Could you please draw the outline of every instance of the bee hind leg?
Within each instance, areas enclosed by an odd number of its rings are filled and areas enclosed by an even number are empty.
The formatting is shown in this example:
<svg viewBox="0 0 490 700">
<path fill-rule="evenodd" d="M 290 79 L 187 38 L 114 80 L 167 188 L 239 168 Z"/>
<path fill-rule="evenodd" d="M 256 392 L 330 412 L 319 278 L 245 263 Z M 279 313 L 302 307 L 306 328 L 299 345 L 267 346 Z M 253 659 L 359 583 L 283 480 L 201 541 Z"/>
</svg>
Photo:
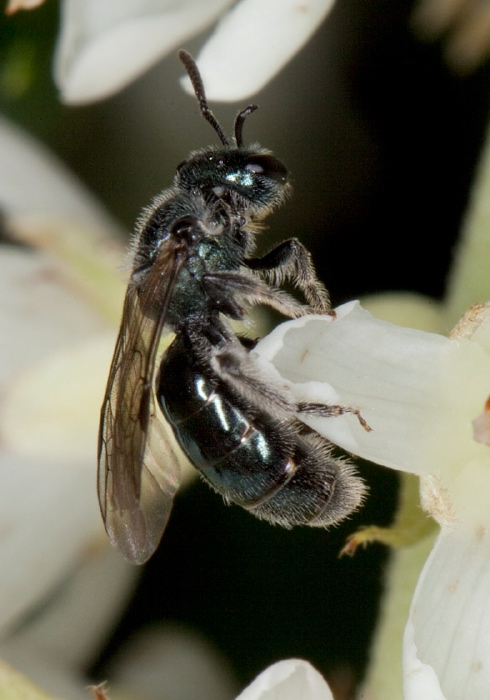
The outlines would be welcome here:
<svg viewBox="0 0 490 700">
<path fill-rule="evenodd" d="M 321 417 L 335 417 L 349 413 L 354 414 L 365 431 L 371 433 L 372 429 L 362 416 L 359 410 L 354 408 L 337 405 L 331 405 L 316 403 L 301 402 L 297 404 L 297 411 L 300 413 L 312 414 Z"/>
</svg>

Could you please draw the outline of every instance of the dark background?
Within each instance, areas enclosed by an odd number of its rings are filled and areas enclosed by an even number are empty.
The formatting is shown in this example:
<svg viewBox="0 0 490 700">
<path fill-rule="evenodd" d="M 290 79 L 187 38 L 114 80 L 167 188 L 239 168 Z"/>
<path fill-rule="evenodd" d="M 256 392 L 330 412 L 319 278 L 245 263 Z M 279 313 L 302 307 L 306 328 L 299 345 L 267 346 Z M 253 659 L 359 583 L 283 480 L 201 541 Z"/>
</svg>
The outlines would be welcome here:
<svg viewBox="0 0 490 700">
<path fill-rule="evenodd" d="M 416 39 L 408 26 L 412 3 L 399 0 L 341 0 L 312 41 L 256 99 L 262 108 L 246 122 L 245 140 L 259 140 L 289 165 L 296 189 L 291 201 L 268 221 L 271 228 L 262 241 L 265 249 L 284 237 L 297 236 L 308 245 L 335 304 L 363 294 L 388 290 L 417 291 L 440 299 L 487 121 L 489 69 L 487 64 L 465 78 L 454 75 L 442 60 L 441 43 L 425 44 Z M 96 662 L 97 677 L 117 645 L 140 626 L 160 620 L 181 620 L 205 633 L 232 662 L 242 685 L 272 661 L 293 656 L 308 658 L 326 675 L 347 666 L 355 679 L 362 675 L 388 554 L 378 544 L 357 553 L 354 559 L 337 559 L 346 536 L 361 524 L 388 524 L 396 501 L 396 476 L 373 465 L 358 464 L 371 489 L 365 506 L 350 522 L 330 532 L 301 529 L 288 533 L 257 521 L 238 508 L 228 508 L 200 482 L 179 495 L 160 550 L 144 570 L 138 592 L 107 650 Z M 100 198 L 130 232 L 139 210 L 157 192 L 170 184 L 176 166 L 190 151 L 215 140 L 209 126 L 200 119 L 195 101 L 180 91 L 177 81 L 183 70 L 173 54 L 118 96 L 87 107 L 61 106 L 50 78 L 52 49 L 57 30 L 56 3 L 49 3 L 40 10 L 0 21 L 2 67 L 23 60 L 33 75 L 23 90 L 14 89 L 0 76 L 2 110 L 49 145 Z M 239 105 L 213 105 L 227 132 Z M 198 37 L 185 45 L 196 54 L 205 37 Z"/>
</svg>

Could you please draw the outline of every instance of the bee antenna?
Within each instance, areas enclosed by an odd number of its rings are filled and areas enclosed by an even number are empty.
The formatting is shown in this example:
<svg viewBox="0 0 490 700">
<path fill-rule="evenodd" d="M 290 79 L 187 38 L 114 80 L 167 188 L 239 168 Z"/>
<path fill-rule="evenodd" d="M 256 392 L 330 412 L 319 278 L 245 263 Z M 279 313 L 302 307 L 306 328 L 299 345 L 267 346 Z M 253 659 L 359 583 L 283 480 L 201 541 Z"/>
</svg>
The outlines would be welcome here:
<svg viewBox="0 0 490 700">
<path fill-rule="evenodd" d="M 248 106 L 237 114 L 234 125 L 234 132 L 235 140 L 237 147 L 243 147 L 243 140 L 242 135 L 244 122 L 246 117 L 257 109 L 258 109 L 258 105 L 253 104 Z"/>
<path fill-rule="evenodd" d="M 178 56 L 185 68 L 191 81 L 197 99 L 198 99 L 200 110 L 202 115 L 211 125 L 218 135 L 221 141 L 224 146 L 230 146 L 229 141 L 223 129 L 215 117 L 208 105 L 202 79 L 196 63 L 192 56 L 186 50 L 182 49 L 178 51 Z"/>
</svg>

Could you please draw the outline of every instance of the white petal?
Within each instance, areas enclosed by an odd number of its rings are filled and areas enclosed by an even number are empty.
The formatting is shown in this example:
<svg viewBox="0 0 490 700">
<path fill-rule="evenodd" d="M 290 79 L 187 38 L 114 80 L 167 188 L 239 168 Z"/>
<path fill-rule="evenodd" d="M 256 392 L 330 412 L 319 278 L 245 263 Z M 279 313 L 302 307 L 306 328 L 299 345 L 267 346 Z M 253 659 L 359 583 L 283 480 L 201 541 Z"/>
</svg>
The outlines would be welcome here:
<svg viewBox="0 0 490 700">
<path fill-rule="evenodd" d="M 91 541 L 102 533 L 101 519 L 96 500 L 94 481 L 94 463 L 85 461 L 45 459 L 41 456 L 27 457 L 4 451 L 0 455 L 0 569 L 2 573 L 2 594 L 0 598 L 0 632 L 5 633 L 34 605 L 51 591 L 52 587 L 71 570 Z"/>
<path fill-rule="evenodd" d="M 4 392 L 6 384 L 11 382 L 15 375 L 35 363 L 39 363 L 56 353 L 78 344 L 106 330 L 107 326 L 93 314 L 90 308 L 73 294 L 63 282 L 55 265 L 41 254 L 3 245 L 0 251 L 0 326 L 2 330 L 2 343 L 0 347 L 0 385 Z"/>
<path fill-rule="evenodd" d="M 417 654 L 417 649 L 414 640 L 414 631 L 412 623 L 410 619 L 405 627 L 404 642 L 404 700 L 420 700 L 422 697 L 425 700 L 448 700 L 441 690 L 440 684 L 435 671 L 432 666 L 421 661 Z"/>
<path fill-rule="evenodd" d="M 105 643 L 108 635 L 114 628 L 128 602 L 140 570 L 124 561 L 109 545 L 90 550 L 76 569 L 56 592 L 29 622 L 3 643 L 0 649 L 0 657 L 8 659 L 19 670 L 29 674 L 31 680 L 40 683 L 42 679 L 32 675 L 31 670 L 23 664 L 27 648 L 37 649 L 40 654 L 53 660 L 61 667 L 82 669 L 92 663 L 97 652 Z"/>
<path fill-rule="evenodd" d="M 237 686 L 230 664 L 213 645 L 194 630 L 189 629 L 180 624 L 166 622 L 162 624 L 153 624 L 136 634 L 132 634 L 128 642 L 111 662 L 109 673 L 111 690 L 114 689 L 114 697 L 151 698 L 195 698 L 199 700 L 228 700 L 235 695 Z"/>
<path fill-rule="evenodd" d="M 490 535 L 488 527 L 471 528 L 455 522 L 452 527 L 443 529 L 422 571 L 413 600 L 404 640 L 404 668 L 406 697 L 415 700 L 420 698 L 454 700 L 487 700 L 489 696 L 490 676 Z"/>
<path fill-rule="evenodd" d="M 299 700 L 333 700 L 333 696 L 326 682 L 318 671 L 307 662 L 299 659 L 291 659 L 278 662 L 265 670 L 238 696 L 237 700 Z"/>
<path fill-rule="evenodd" d="M 306 43 L 324 19 L 334 4 L 334 0 L 307 0 L 300 2 L 296 0 L 241 0 L 223 19 L 198 56 L 197 63 L 202 74 L 208 97 L 213 100 L 234 101 L 248 97 L 263 88 Z M 186 89 L 190 90 L 189 81 L 185 81 Z"/>
<path fill-rule="evenodd" d="M 115 333 L 107 333 L 60 352 L 56 352 L 42 361 L 36 363 L 13 379 L 6 388 L 0 418 L 1 429 L 4 436 L 4 446 L 21 454 L 49 456 L 54 459 L 84 458 L 90 463 L 94 457 L 94 449 L 97 441 L 98 421 L 115 340 Z"/>
<path fill-rule="evenodd" d="M 63 6 L 62 27 L 55 59 L 55 79 L 65 101 L 72 104 L 86 102 L 107 97 L 123 87 L 146 70 L 155 62 L 216 20 L 223 11 L 231 4 L 232 0 L 180 0 L 103 0 L 66 0 Z"/>
<path fill-rule="evenodd" d="M 487 398 L 490 385 L 490 362 L 488 354 L 477 343 L 466 340 L 453 341 L 438 335 L 396 326 L 373 318 L 355 302 L 337 309 L 337 318 L 308 316 L 280 326 L 257 346 L 256 351 L 263 359 L 273 363 L 285 384 L 289 384 L 296 400 L 333 403 L 358 409 L 373 431 L 365 432 L 353 415 L 324 419 L 301 416 L 302 420 L 333 442 L 358 455 L 387 466 L 419 474 L 437 474 L 442 467 L 445 473 L 457 474 L 462 466 L 471 459 L 487 459 L 488 448 L 473 441 L 471 421 L 480 413 Z"/>
<path fill-rule="evenodd" d="M 89 361 L 77 375 L 76 367 L 70 366 L 76 380 L 65 396 L 76 410 L 66 409 L 63 415 L 57 415 L 59 380 L 56 366 L 52 373 L 39 373 L 46 381 L 38 383 L 33 364 L 41 368 L 49 366 L 54 353 L 77 354 L 68 349 L 95 333 L 100 326 L 86 307 L 62 288 L 51 264 L 38 254 L 4 247 L 0 258 L 2 287 L 0 313 L 3 340 L 0 349 L 0 385 L 1 389 L 0 432 L 3 438 L 0 456 L 0 570 L 4 573 L 0 601 L 0 629 L 4 631 L 44 596 L 75 563 L 83 550 L 102 529 L 96 501 L 94 480 L 96 425 L 103 383 L 94 390 L 95 399 L 87 404 L 88 418 L 80 420 L 82 407 L 79 402 L 99 361 Z M 64 425 L 71 426 L 72 442 L 64 440 Z M 109 361 L 111 347 L 107 344 L 104 373 Z"/>
</svg>

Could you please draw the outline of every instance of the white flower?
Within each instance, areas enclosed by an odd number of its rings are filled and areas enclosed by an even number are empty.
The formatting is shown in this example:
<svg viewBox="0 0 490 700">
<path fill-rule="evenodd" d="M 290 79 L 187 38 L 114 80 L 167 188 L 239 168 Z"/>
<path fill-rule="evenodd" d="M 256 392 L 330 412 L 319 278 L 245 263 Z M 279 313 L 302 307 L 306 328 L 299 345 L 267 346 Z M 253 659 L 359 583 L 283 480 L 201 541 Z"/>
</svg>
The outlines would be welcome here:
<svg viewBox="0 0 490 700">
<path fill-rule="evenodd" d="M 198 58 L 209 99 L 233 101 L 247 97 L 261 89 L 305 44 L 331 9 L 334 0 L 305 0 L 300 3 L 294 0 L 185 0 L 66 0 L 62 4 L 62 22 L 55 62 L 55 78 L 64 100 L 69 103 L 82 103 L 106 97 L 121 89 L 164 56 L 182 46 L 195 35 L 219 22 Z"/>
<path fill-rule="evenodd" d="M 336 419 L 303 418 L 310 426 L 348 451 L 390 467 L 422 476 L 422 505 L 441 525 L 441 531 L 420 575 L 406 628 L 404 642 L 404 697 L 428 700 L 485 700 L 490 686 L 490 453 L 486 440 L 488 423 L 485 409 L 490 391 L 490 306 L 474 307 L 451 338 L 400 327 L 375 319 L 355 302 L 339 307 L 335 321 L 328 317 L 306 317 L 280 326 L 256 347 L 261 363 L 288 385 L 297 399 L 341 404 L 359 409 L 373 432 L 364 431 L 354 416 L 348 414 Z"/>
</svg>

